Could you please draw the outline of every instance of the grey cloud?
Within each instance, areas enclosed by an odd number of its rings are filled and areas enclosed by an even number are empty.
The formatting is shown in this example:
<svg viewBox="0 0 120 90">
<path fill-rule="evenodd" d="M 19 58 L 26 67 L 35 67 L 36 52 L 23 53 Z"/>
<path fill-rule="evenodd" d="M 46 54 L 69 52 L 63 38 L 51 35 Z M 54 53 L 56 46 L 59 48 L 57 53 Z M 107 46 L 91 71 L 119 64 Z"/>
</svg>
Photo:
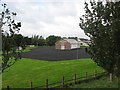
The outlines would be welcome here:
<svg viewBox="0 0 120 90">
<path fill-rule="evenodd" d="M 9 5 L 11 9 L 16 10 L 14 11 L 19 14 L 17 16 L 17 20 L 18 20 L 22 22 L 22 27 L 20 32 L 25 35 L 37 34 L 42 35 L 45 37 L 51 34 L 53 34 L 63 36 L 82 36 L 86 37 L 83 32 L 83 30 L 81 33 L 81 30 L 78 25 L 79 23 L 78 21 L 74 20 L 74 17 L 79 19 L 78 14 L 79 10 L 76 10 L 76 2 L 73 3 L 73 1 L 73 0 L 72 0 L 68 2 L 68 0 L 63 1 L 53 0 L 47 1 L 49 0 L 43 0 L 39 1 L 37 0 L 33 2 L 32 0 L 28 1 L 29 0 L 22 0 L 22 2 L 17 2 L 18 0 L 15 2 L 9 2 Z M 78 1 L 79 0 L 75 0 L 74 1 Z M 57 22 L 56 20 L 57 17 Z M 27 2 L 24 2 L 25 1 Z M 71 18 L 68 18 L 69 17 Z"/>
</svg>

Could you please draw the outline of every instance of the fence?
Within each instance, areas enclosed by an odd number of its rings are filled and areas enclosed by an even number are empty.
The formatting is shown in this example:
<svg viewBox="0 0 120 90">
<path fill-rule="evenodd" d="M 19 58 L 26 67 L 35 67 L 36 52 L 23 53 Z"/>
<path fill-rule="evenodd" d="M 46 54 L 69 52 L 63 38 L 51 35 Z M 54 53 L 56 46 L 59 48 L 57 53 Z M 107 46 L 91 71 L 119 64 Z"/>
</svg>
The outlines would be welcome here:
<svg viewBox="0 0 120 90">
<path fill-rule="evenodd" d="M 43 88 L 47 88 L 45 89 L 52 88 L 61 88 L 68 87 L 72 85 L 84 82 L 88 82 L 89 81 L 94 80 L 101 77 L 101 76 L 106 75 L 106 72 L 98 73 L 97 73 L 96 69 L 92 75 L 88 75 L 88 72 L 85 72 L 85 76 L 83 77 L 77 77 L 77 74 L 74 74 L 73 78 L 69 80 L 65 80 L 65 78 L 63 75 L 60 82 L 52 83 L 50 84 L 48 79 L 46 79 L 45 83 L 46 81 L 45 85 L 37 87 L 33 87 L 33 82 L 30 82 L 30 89 L 33 90 L 31 89 Z M 10 90 L 10 86 L 8 84 L 7 89 L 8 90 Z"/>
</svg>

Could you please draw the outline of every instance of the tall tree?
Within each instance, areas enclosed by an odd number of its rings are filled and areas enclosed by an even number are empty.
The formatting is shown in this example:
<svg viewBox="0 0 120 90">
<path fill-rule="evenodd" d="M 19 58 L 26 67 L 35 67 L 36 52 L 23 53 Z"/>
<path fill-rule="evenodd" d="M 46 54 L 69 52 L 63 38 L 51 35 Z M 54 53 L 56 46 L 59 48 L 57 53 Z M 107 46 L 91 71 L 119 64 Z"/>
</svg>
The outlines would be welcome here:
<svg viewBox="0 0 120 90">
<path fill-rule="evenodd" d="M 33 45 L 37 46 L 41 46 L 45 45 L 45 39 L 41 36 L 37 35 L 33 35 L 31 39 Z"/>
<path fill-rule="evenodd" d="M 38 45 L 40 46 L 44 46 L 45 44 L 45 40 L 43 36 L 40 36 L 38 40 Z"/>
<path fill-rule="evenodd" d="M 16 46 L 17 46 L 19 50 L 19 47 L 23 47 L 21 48 L 25 49 L 26 45 L 25 39 L 24 36 L 23 36 L 20 34 L 14 34 L 14 41 L 16 42 Z"/>
<path fill-rule="evenodd" d="M 79 26 L 83 29 L 86 35 L 90 37 L 92 42 L 90 48 L 91 52 L 90 50 L 93 59 L 97 64 L 105 69 L 110 75 L 114 74 L 118 76 L 120 75 L 119 68 L 120 62 L 117 61 L 120 59 L 120 35 L 119 37 L 120 29 L 120 11 L 119 13 L 120 7 L 120 1 L 118 2 L 108 2 L 104 3 L 101 1 L 98 2 L 92 1 L 90 3 L 91 8 L 89 8 L 88 3 L 85 2 L 85 15 L 84 15 L 80 18 L 80 22 Z"/>
<path fill-rule="evenodd" d="M 6 4 L 2 4 L 3 10 L 0 14 L 0 31 L 2 34 L 2 67 L 1 65 L 2 72 L 7 68 L 14 64 L 19 57 L 20 59 L 20 52 L 16 49 L 18 49 L 17 42 L 13 39 L 15 38 L 15 34 L 19 32 L 21 25 L 21 23 L 19 22 L 15 22 L 14 18 L 16 15 L 16 13 L 12 12 L 11 13 L 9 9 L 8 9 Z M 6 27 L 7 29 L 4 28 Z"/>
<path fill-rule="evenodd" d="M 32 38 L 32 44 L 36 46 L 38 46 L 38 43 L 39 35 L 33 35 Z"/>
<path fill-rule="evenodd" d="M 58 36 L 51 35 L 47 37 L 46 40 L 46 44 L 49 46 L 54 46 L 56 41 L 60 40 L 61 38 L 62 37 Z"/>
<path fill-rule="evenodd" d="M 23 38 L 25 39 L 23 40 L 26 46 L 27 45 L 31 45 L 32 43 L 32 38 L 31 38 L 27 36 Z"/>
</svg>

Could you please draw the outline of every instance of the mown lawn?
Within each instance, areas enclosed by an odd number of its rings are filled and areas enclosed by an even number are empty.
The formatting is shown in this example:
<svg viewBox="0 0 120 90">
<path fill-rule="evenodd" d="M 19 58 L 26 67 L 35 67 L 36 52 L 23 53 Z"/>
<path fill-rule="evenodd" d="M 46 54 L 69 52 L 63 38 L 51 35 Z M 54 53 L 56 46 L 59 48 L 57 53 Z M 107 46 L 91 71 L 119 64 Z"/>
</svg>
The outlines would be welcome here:
<svg viewBox="0 0 120 90">
<path fill-rule="evenodd" d="M 23 58 L 23 59 L 20 60 L 16 62 L 13 66 L 9 68 L 3 73 L 2 78 L 2 84 L 3 88 L 6 88 L 7 84 L 8 85 L 13 88 L 26 88 L 30 87 L 30 83 L 32 80 L 34 88 L 35 87 L 38 87 L 42 85 L 45 85 L 45 80 L 48 79 L 49 81 L 49 83 L 53 83 L 61 81 L 62 76 L 66 77 L 65 78 L 65 80 L 72 79 L 73 75 L 76 73 L 78 78 L 79 77 L 85 76 L 85 72 L 88 72 L 89 76 L 91 74 L 93 74 L 94 70 L 97 70 L 98 72 L 102 72 L 102 69 L 95 64 L 91 59 L 87 59 L 73 60 L 57 61 L 51 61 L 35 60 Z"/>
<path fill-rule="evenodd" d="M 35 48 L 39 47 L 38 46 L 34 46 L 34 47 L 27 46 L 24 50 L 21 51 L 24 52 L 28 52 Z"/>
<path fill-rule="evenodd" d="M 111 81 L 110 83 L 109 78 L 109 76 L 105 76 L 97 80 L 95 80 L 85 83 L 78 84 L 74 86 L 71 86 L 71 88 L 116 88 L 120 88 L 120 87 L 117 86 L 120 86 L 120 82 L 118 82 L 117 78 L 114 78 L 112 83 Z M 115 89 L 113 89 L 113 90 L 114 90 Z"/>
</svg>

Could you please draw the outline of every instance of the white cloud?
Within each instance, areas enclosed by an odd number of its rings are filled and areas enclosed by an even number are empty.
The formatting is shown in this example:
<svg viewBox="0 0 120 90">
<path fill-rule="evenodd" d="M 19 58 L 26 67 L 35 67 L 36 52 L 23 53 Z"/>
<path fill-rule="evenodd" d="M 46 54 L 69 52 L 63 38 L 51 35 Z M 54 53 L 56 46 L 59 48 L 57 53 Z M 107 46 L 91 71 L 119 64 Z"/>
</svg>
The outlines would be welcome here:
<svg viewBox="0 0 120 90">
<path fill-rule="evenodd" d="M 24 35 L 32 36 L 34 34 L 42 35 L 42 36 L 46 37 L 50 35 L 54 35 L 65 36 L 74 36 L 88 38 L 84 33 L 83 30 L 80 29 L 79 24 L 79 18 L 83 13 L 84 15 L 84 1 L 82 0 L 47 0 L 6 0 L 7 3 L 11 10 L 16 12 L 17 14 L 17 18 L 16 16 L 17 21 L 21 21 L 22 25 L 20 33 L 21 33 Z"/>
</svg>

